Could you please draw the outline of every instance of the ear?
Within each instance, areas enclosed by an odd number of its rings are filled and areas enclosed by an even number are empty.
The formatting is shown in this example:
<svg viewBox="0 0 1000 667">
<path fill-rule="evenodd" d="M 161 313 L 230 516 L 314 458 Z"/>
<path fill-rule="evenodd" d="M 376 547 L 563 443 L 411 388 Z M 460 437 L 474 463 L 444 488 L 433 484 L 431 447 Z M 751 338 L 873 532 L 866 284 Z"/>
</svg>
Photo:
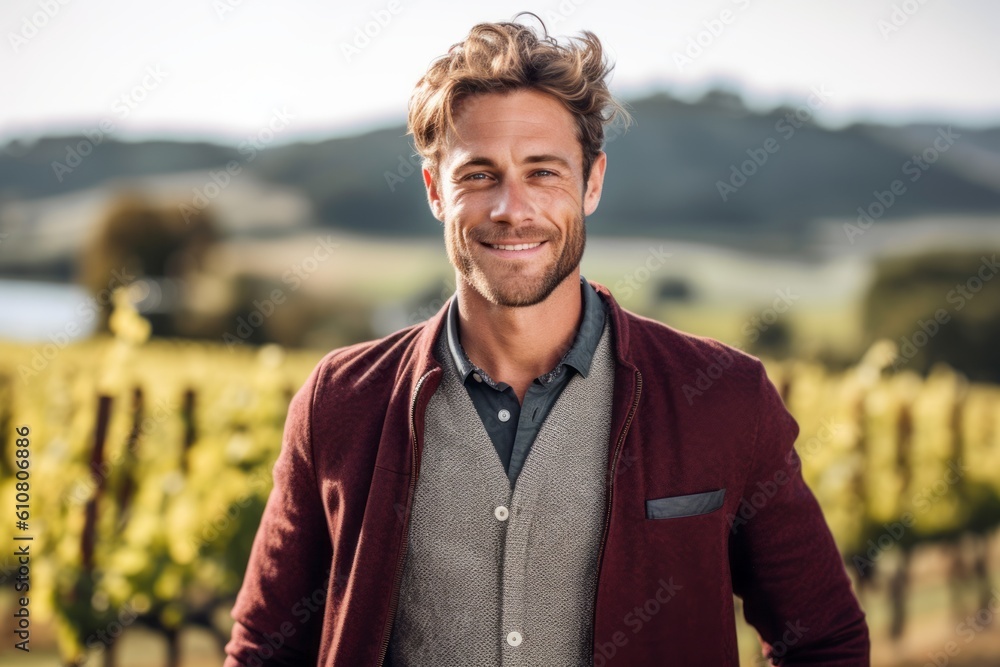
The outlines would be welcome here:
<svg viewBox="0 0 1000 667">
<path fill-rule="evenodd" d="M 584 214 L 588 216 L 592 214 L 596 209 L 600 200 L 603 186 L 603 183 L 607 160 L 607 156 L 605 152 L 601 151 L 592 163 L 591 169 L 584 197 Z"/>
<path fill-rule="evenodd" d="M 429 206 L 434 217 L 444 223 L 443 205 L 439 185 L 432 174 L 427 168 L 423 168 L 422 173 L 424 184 L 426 189 Z"/>
</svg>

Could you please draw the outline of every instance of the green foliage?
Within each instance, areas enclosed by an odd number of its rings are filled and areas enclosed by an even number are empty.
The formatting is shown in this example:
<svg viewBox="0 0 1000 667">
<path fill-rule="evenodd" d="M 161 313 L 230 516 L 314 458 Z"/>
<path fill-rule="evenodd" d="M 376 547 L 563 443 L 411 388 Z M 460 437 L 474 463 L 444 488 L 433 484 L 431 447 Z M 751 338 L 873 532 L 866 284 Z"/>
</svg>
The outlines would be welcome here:
<svg viewBox="0 0 1000 667">
<path fill-rule="evenodd" d="M 925 374 L 936 364 L 945 363 L 975 380 L 1000 382 L 1000 281 L 996 251 L 975 252 L 937 252 L 886 259 L 878 263 L 875 277 L 864 302 L 864 328 L 869 334 L 869 342 L 887 337 L 897 343 L 904 355 L 899 364 Z"/>
<path fill-rule="evenodd" d="M 78 281 L 90 291 L 99 304 L 104 305 L 98 330 L 105 330 L 110 312 L 109 293 L 117 287 L 126 287 L 146 278 L 156 281 L 165 278 L 182 279 L 202 268 L 206 252 L 219 236 L 215 224 L 207 209 L 184 211 L 179 207 L 158 204 L 135 192 L 123 192 L 116 197 L 95 230 L 89 242 L 81 251 L 78 266 Z M 152 306 L 155 312 L 148 316 L 157 335 L 177 335 L 172 312 L 159 312 L 160 298 Z M 145 289 L 160 289 L 151 285 Z"/>
<path fill-rule="evenodd" d="M 25 346 L 0 344 L 0 374 L 9 399 L 0 404 L 0 422 L 31 428 L 31 506 L 33 619 L 55 621 L 63 660 L 75 664 L 89 652 L 105 650 L 127 624 L 141 623 L 168 633 L 190 623 L 206 626 L 221 642 L 229 630 L 214 624 L 230 608 L 241 583 L 252 541 L 271 486 L 270 471 L 279 450 L 288 401 L 321 355 L 317 353 L 288 353 L 274 346 L 237 348 L 158 339 L 138 346 L 122 339 L 98 338 L 64 348 L 41 373 L 19 376 L 19 360 L 27 358 Z M 0 486 L 3 497 L 13 497 L 13 479 L 5 474 Z M 10 446 L 4 453 L 6 471 L 13 460 Z M 0 537 L 11 543 L 8 521 Z"/>
</svg>

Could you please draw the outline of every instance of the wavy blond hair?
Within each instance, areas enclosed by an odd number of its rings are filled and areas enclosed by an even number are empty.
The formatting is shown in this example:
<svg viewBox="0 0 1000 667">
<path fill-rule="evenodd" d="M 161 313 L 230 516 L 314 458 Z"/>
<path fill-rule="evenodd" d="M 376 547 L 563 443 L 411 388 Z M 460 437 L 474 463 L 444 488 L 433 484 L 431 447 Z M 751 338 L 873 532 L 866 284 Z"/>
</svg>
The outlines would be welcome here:
<svg viewBox="0 0 1000 667">
<path fill-rule="evenodd" d="M 542 25 L 540 34 L 530 27 L 515 22 L 481 23 L 474 26 L 464 41 L 454 44 L 445 55 L 435 60 L 416 85 L 408 104 L 408 134 L 413 135 L 415 147 L 432 173 L 437 174 L 444 136 L 448 128 L 454 130 L 454 117 L 461 102 L 472 95 L 487 93 L 506 93 L 521 89 L 531 89 L 550 94 L 562 102 L 575 119 L 583 154 L 584 184 L 604 142 L 604 126 L 619 117 L 627 125 L 631 119 L 625 107 L 611 96 L 605 80 L 614 68 L 608 62 L 599 39 L 591 31 L 582 31 L 579 38 L 571 38 L 565 46 L 549 35 L 542 20 L 531 12 L 520 12 L 512 21 L 523 15 L 533 16 Z"/>
</svg>

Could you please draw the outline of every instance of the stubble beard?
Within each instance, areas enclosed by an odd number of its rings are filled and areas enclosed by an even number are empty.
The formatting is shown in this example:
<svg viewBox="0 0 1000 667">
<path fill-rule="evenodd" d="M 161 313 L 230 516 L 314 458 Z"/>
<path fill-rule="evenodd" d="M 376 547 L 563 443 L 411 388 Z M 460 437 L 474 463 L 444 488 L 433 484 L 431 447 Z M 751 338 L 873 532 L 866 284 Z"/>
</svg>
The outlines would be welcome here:
<svg viewBox="0 0 1000 667">
<path fill-rule="evenodd" d="M 468 284 L 492 304 L 504 307 L 522 307 L 535 305 L 545 300 L 580 264 L 586 244 L 586 233 L 585 218 L 582 211 L 570 227 L 559 255 L 554 263 L 547 267 L 543 275 L 539 278 L 523 275 L 519 267 L 513 268 L 505 278 L 491 278 L 470 252 L 463 247 L 455 231 L 457 225 L 450 222 L 445 225 L 446 248 L 450 261 Z M 473 230 L 469 238 L 469 244 L 478 244 L 482 241 L 497 243 L 511 242 L 516 239 L 490 238 L 479 238 L 484 235 Z M 533 229 L 526 228 L 520 233 L 534 239 L 545 238 L 547 243 L 553 243 L 557 240 L 550 235 L 533 234 Z"/>
</svg>

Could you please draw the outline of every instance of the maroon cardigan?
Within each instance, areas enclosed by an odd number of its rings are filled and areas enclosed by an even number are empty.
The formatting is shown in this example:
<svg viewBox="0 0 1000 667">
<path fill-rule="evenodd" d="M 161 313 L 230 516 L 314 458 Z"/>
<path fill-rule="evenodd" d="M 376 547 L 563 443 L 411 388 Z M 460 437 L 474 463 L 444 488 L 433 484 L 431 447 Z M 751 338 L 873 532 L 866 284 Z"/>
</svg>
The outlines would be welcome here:
<svg viewBox="0 0 1000 667">
<path fill-rule="evenodd" d="M 792 447 L 799 429 L 756 359 L 714 340 L 689 335 L 621 308 L 604 285 L 589 281 L 610 308 L 616 363 L 607 484 L 608 497 L 593 620 L 595 665 L 739 665 L 732 594 L 742 597 L 746 619 L 756 628 L 775 665 L 869 666 L 869 630 L 821 510 L 802 478 L 799 458 Z M 382 666 L 397 602 L 412 500 L 422 452 L 425 408 L 444 372 L 432 353 L 434 340 L 446 323 L 447 302 L 431 319 L 376 340 L 337 349 L 326 355 L 290 404 L 281 453 L 274 467 L 274 484 L 253 547 L 243 585 L 232 612 L 235 622 L 224 665 L 333 665 L 351 667 Z"/>
</svg>

